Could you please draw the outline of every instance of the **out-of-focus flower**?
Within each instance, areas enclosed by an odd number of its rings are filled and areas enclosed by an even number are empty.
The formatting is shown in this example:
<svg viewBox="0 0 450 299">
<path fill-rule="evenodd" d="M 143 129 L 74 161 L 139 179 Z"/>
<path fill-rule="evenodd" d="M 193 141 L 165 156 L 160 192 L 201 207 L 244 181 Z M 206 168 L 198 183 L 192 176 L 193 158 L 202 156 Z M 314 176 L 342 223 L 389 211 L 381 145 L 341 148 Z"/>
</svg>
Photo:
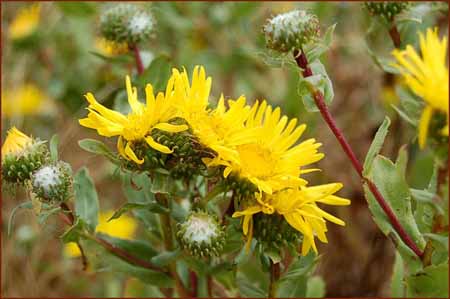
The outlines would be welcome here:
<svg viewBox="0 0 450 299">
<path fill-rule="evenodd" d="M 346 225 L 343 221 L 328 213 L 322 210 L 317 204 L 320 203 L 331 205 L 350 205 L 350 200 L 333 195 L 337 191 L 342 188 L 342 184 L 338 183 L 331 184 L 322 185 L 311 187 L 304 187 L 282 190 L 272 195 L 256 193 L 256 199 L 253 204 L 250 204 L 242 210 L 234 213 L 232 217 L 244 217 L 243 222 L 243 232 L 247 237 L 247 249 L 250 244 L 253 234 L 253 214 L 262 213 L 270 215 L 276 213 L 283 216 L 286 221 L 295 229 L 303 235 L 302 250 L 302 255 L 306 255 L 311 248 L 317 253 L 317 249 L 314 238 L 316 237 L 321 241 L 326 243 L 327 239 L 325 234 L 327 230 L 325 219 L 339 225 Z M 269 230 L 277 228 L 266 228 Z"/>
<path fill-rule="evenodd" d="M 33 33 L 36 29 L 39 23 L 40 17 L 40 13 L 41 7 L 39 3 L 35 4 L 21 8 L 9 26 L 8 32 L 11 39 L 21 39 L 27 37 Z"/>
<path fill-rule="evenodd" d="M 418 131 L 420 148 L 424 148 L 428 133 L 428 128 L 434 111 L 438 111 L 446 115 L 447 119 L 447 125 L 441 130 L 441 134 L 448 136 L 449 112 L 449 79 L 448 66 L 446 65 L 447 57 L 447 37 L 439 39 L 437 27 L 435 30 L 428 28 L 425 35 L 419 32 L 421 57 L 411 45 L 408 45 L 405 50 L 393 50 L 393 54 L 397 61 L 394 65 L 401 73 L 405 80 L 407 86 L 418 96 L 422 98 L 425 103 L 425 107 L 420 118 Z"/>
<path fill-rule="evenodd" d="M 39 87 L 32 83 L 28 83 L 15 89 L 5 90 L 2 94 L 2 113 L 4 117 L 26 116 L 39 115 L 53 110 L 54 106 L 53 102 L 48 97 Z"/>
<path fill-rule="evenodd" d="M 129 51 L 128 44 L 124 42 L 120 43 L 108 40 L 104 38 L 96 38 L 95 41 L 95 46 L 98 51 L 103 55 L 107 57 L 112 57 L 123 54 L 127 53 Z"/>
<path fill-rule="evenodd" d="M 108 221 L 115 212 L 111 210 L 99 212 L 99 223 L 96 229 L 96 232 L 105 234 L 114 237 L 124 239 L 132 239 L 137 229 L 138 225 L 134 218 L 125 214 L 119 218 Z M 69 257 L 77 257 L 81 255 L 81 253 L 76 243 L 72 242 L 64 245 L 64 254 Z"/>
<path fill-rule="evenodd" d="M 78 121 L 83 126 L 97 130 L 98 134 L 108 137 L 119 136 L 117 145 L 119 153 L 126 159 L 142 165 L 144 158 L 137 156 L 133 149 L 133 142 L 144 141 L 152 148 L 163 153 L 172 153 L 172 150 L 156 141 L 150 135 L 153 129 L 157 129 L 168 132 L 180 132 L 188 129 L 187 125 L 180 125 L 170 124 L 169 121 L 177 116 L 177 111 L 174 106 L 174 79 L 172 76 L 168 82 L 165 94 L 161 92 L 155 98 L 152 85 L 147 83 L 146 90 L 146 104 L 141 103 L 138 99 L 137 89 L 131 85 L 130 76 L 126 76 L 126 87 L 128 95 L 128 101 L 132 111 L 126 116 L 116 111 L 107 108 L 97 102 L 92 93 L 87 93 L 86 98 L 90 104 L 88 107 L 89 113 L 87 117 Z"/>
</svg>

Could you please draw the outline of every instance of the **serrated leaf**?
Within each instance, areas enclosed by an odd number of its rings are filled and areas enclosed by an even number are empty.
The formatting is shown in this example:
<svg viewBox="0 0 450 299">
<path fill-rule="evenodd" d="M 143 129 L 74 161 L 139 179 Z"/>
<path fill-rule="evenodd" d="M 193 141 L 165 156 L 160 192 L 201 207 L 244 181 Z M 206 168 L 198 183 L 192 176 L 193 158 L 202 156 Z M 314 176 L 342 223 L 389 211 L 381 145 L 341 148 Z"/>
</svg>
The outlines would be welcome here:
<svg viewBox="0 0 450 299">
<path fill-rule="evenodd" d="M 156 213 L 167 213 L 171 212 L 165 207 L 156 202 L 152 202 L 154 203 L 147 203 L 143 204 L 139 203 L 127 203 L 123 205 L 116 211 L 114 213 L 108 220 L 109 221 L 120 218 L 122 214 L 123 214 L 129 211 L 137 209 L 143 209 Z"/>
<path fill-rule="evenodd" d="M 177 249 L 173 251 L 167 251 L 159 254 L 153 257 L 152 256 L 151 262 L 157 266 L 162 267 L 166 266 L 173 262 L 177 260 L 181 253 L 181 249 Z"/>
<path fill-rule="evenodd" d="M 310 112 L 319 112 L 314 100 L 313 95 L 316 90 L 320 91 L 324 97 L 325 104 L 328 105 L 333 101 L 334 93 L 332 83 L 323 65 L 320 61 L 317 60 L 310 64 L 311 71 L 315 75 L 304 78 L 300 78 L 298 85 L 298 93 L 302 100 L 304 104 L 306 109 Z"/>
<path fill-rule="evenodd" d="M 58 161 L 58 150 L 59 138 L 57 134 L 53 135 L 50 141 L 49 146 L 50 153 L 51 159 L 54 162 Z"/>
<path fill-rule="evenodd" d="M 7 232 L 8 237 L 10 236 L 12 231 L 13 225 L 14 220 L 15 216 L 19 209 L 33 209 L 33 204 L 31 201 L 27 201 L 20 204 L 13 208 L 13 210 L 12 210 L 8 220 L 8 234 Z"/>
<path fill-rule="evenodd" d="M 448 269 L 448 260 L 447 262 L 439 265 L 432 265 L 428 267 L 424 268 L 424 270 L 414 275 L 409 276 L 406 281 L 407 283 L 407 296 L 417 298 L 421 297 L 438 298 L 449 298 Z"/>
<path fill-rule="evenodd" d="M 395 259 L 391 281 L 391 296 L 394 298 L 404 298 L 405 296 L 405 284 L 403 280 L 404 276 L 404 271 L 403 260 L 401 256 L 398 252 L 396 252 Z"/>
<path fill-rule="evenodd" d="M 93 139 L 83 139 L 78 142 L 79 146 L 83 149 L 89 152 L 100 155 L 104 156 L 114 163 L 119 163 L 117 156 L 103 143 L 100 141 Z"/>
<path fill-rule="evenodd" d="M 89 174 L 87 168 L 83 167 L 77 173 L 74 178 L 73 186 L 75 197 L 74 201 L 75 203 L 75 214 L 84 221 L 90 230 L 94 232 L 98 222 L 98 214 L 99 208 L 98 197 L 96 189 L 92 179 Z"/>
<path fill-rule="evenodd" d="M 325 289 L 325 281 L 319 276 L 313 276 L 309 278 L 308 278 L 307 282 L 306 295 L 307 298 L 323 298 L 325 295 L 326 290 Z"/>
<path fill-rule="evenodd" d="M 387 135 L 390 124 L 390 119 L 386 116 L 378 130 L 375 136 L 369 149 L 364 162 L 363 171 L 363 175 L 366 176 L 370 171 L 373 161 L 375 157 L 380 151 L 384 143 L 384 141 Z"/>
</svg>

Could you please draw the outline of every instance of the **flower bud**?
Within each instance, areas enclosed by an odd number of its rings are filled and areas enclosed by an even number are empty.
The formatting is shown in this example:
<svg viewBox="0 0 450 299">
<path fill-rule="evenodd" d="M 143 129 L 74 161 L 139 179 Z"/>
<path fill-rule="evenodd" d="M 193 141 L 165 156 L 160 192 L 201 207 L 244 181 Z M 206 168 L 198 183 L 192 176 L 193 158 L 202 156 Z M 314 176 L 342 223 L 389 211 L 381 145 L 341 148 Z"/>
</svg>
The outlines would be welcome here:
<svg viewBox="0 0 450 299">
<path fill-rule="evenodd" d="M 318 19 L 315 15 L 310 14 L 303 10 L 295 10 L 290 12 L 278 15 L 268 21 L 263 28 L 265 34 L 266 44 L 267 47 L 280 52 L 288 52 L 297 49 L 301 49 L 304 45 L 317 39 L 320 33 L 320 28 Z"/>
<path fill-rule="evenodd" d="M 2 177 L 6 182 L 22 184 L 27 180 L 29 180 L 32 173 L 39 168 L 47 161 L 49 160 L 49 155 L 48 150 L 44 142 L 30 137 L 26 135 L 14 127 L 8 131 L 8 134 L 2 147 L 2 155 L 1 153 L 2 161 Z"/>
<path fill-rule="evenodd" d="M 232 190 L 234 191 L 234 195 L 238 200 L 242 200 L 252 198 L 254 198 L 254 194 L 258 190 L 256 186 L 247 179 L 239 177 L 239 176 L 232 173 L 224 180 L 226 180 L 227 190 Z"/>
<path fill-rule="evenodd" d="M 225 240 L 225 235 L 224 228 L 219 223 L 217 217 L 209 214 L 203 211 L 193 211 L 187 218 L 187 220 L 183 223 L 178 225 L 177 237 L 182 248 L 188 251 L 192 256 L 199 257 L 203 257 L 218 256 L 223 248 Z"/>
<path fill-rule="evenodd" d="M 120 4 L 106 10 L 102 15 L 100 19 L 100 31 L 103 37 L 111 41 L 118 43 L 126 43 L 129 45 L 133 45 L 149 39 L 153 34 L 155 26 L 155 21 L 152 15 L 139 6 L 130 4 Z"/>
<path fill-rule="evenodd" d="M 70 197 L 72 184 L 72 171 L 70 165 L 65 162 L 60 161 L 54 164 L 45 165 L 39 169 L 32 175 L 31 183 L 33 192 L 41 200 L 49 202 L 64 202 Z"/>
<path fill-rule="evenodd" d="M 295 247 L 298 245 L 301 239 L 301 234 L 293 228 L 284 220 L 283 216 L 275 213 L 270 214 L 259 213 L 253 216 L 253 221 L 254 225 L 253 232 L 253 237 L 259 241 L 265 248 L 269 248 L 279 250 L 281 250 L 284 245 L 292 245 Z"/>
<path fill-rule="evenodd" d="M 410 3 L 406 2 L 365 2 L 364 5 L 365 7 L 371 15 L 380 16 L 384 18 L 389 22 L 393 20 L 395 16 L 410 6 Z"/>
</svg>

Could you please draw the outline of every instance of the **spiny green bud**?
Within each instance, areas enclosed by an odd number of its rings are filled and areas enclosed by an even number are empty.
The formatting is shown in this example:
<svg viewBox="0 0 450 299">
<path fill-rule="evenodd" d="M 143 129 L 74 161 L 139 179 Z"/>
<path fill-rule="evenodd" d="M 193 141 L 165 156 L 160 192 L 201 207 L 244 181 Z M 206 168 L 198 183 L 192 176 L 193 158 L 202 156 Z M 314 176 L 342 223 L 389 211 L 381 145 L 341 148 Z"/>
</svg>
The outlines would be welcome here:
<svg viewBox="0 0 450 299">
<path fill-rule="evenodd" d="M 365 7 L 371 15 L 380 16 L 384 18 L 388 21 L 392 21 L 396 15 L 397 15 L 410 6 L 410 2 L 365 2 L 364 5 Z"/>
<path fill-rule="evenodd" d="M 300 49 L 308 43 L 317 39 L 320 33 L 320 28 L 318 18 L 314 15 L 302 10 L 295 10 L 290 12 L 278 15 L 269 20 L 263 28 L 265 34 L 266 44 L 267 47 L 280 52 L 288 52 L 296 49 Z"/>
<path fill-rule="evenodd" d="M 143 8 L 137 5 L 127 4 L 120 4 L 106 10 L 100 17 L 100 31 L 103 37 L 108 40 L 120 43 L 125 43 L 132 45 L 148 40 L 152 37 L 155 27 L 155 20 L 151 13 L 147 11 Z"/>
<path fill-rule="evenodd" d="M 277 250 L 281 250 L 285 245 L 291 245 L 298 246 L 301 236 L 299 232 L 294 229 L 285 221 L 283 216 L 275 213 L 270 214 L 259 213 L 253 216 L 253 234 L 254 238 L 258 240 L 265 248 L 269 248 Z"/>
<path fill-rule="evenodd" d="M 72 171 L 70 165 L 65 162 L 60 161 L 54 164 L 45 165 L 39 169 L 32 175 L 31 184 L 33 193 L 41 200 L 49 202 L 62 202 L 67 200 L 71 196 L 72 178 Z"/>
<path fill-rule="evenodd" d="M 44 142 L 30 137 L 21 132 L 14 127 L 8 131 L 8 134 L 2 147 L 2 178 L 7 182 L 21 184 L 30 179 L 31 174 L 49 160 L 49 153 L 47 147 Z"/>
<path fill-rule="evenodd" d="M 203 211 L 194 211 L 188 216 L 186 221 L 178 225 L 177 237 L 182 248 L 189 252 L 192 256 L 199 257 L 219 256 L 223 248 L 225 240 L 225 235 L 224 228 L 220 225 L 216 216 L 207 213 Z"/>
<path fill-rule="evenodd" d="M 235 195 L 238 200 L 250 199 L 254 198 L 255 191 L 256 193 L 257 191 L 257 187 L 247 179 L 239 177 L 239 176 L 234 174 L 230 174 L 225 180 L 225 184 L 226 184 L 228 190 L 233 190 L 234 192 L 234 197 Z"/>
</svg>

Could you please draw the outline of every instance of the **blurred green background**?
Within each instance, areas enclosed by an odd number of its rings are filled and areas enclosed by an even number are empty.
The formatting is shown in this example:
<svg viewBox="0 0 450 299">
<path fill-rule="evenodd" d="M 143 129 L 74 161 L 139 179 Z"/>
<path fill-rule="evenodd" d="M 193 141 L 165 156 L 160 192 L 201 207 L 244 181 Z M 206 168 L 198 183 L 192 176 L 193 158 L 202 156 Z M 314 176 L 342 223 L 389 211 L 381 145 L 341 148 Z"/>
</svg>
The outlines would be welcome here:
<svg viewBox="0 0 450 299">
<path fill-rule="evenodd" d="M 263 24 L 272 15 L 298 8 L 307 9 L 318 15 L 323 31 L 330 25 L 337 24 L 332 48 L 322 58 L 333 84 L 335 96 L 330 109 L 361 161 L 365 155 L 375 132 L 386 114 L 393 118 L 397 117 L 390 104 L 397 101 L 392 82 L 373 61 L 368 49 L 380 56 L 388 56 L 393 46 L 385 27 L 375 25 L 360 3 L 332 2 L 231 2 L 219 3 L 199 2 L 141 3 L 152 12 L 157 22 L 155 38 L 140 47 L 145 67 L 154 62 L 159 72 L 148 74 L 148 80 L 163 89 L 171 67 L 185 67 L 190 73 L 195 65 L 204 65 L 208 75 L 213 78 L 212 101 L 217 100 L 222 92 L 227 97 L 237 98 L 244 93 L 249 104 L 257 99 L 266 99 L 272 104 L 281 107 L 285 114 L 309 125 L 304 138 L 313 137 L 323 144 L 321 150 L 327 156 L 317 164 L 324 171 L 307 176 L 313 184 L 343 181 L 344 187 L 340 194 L 352 200 L 352 206 L 332 211 L 348 223 L 345 228 L 330 225 L 329 244 L 320 244 L 321 259 L 315 272 L 326 280 L 326 296 L 386 296 L 389 292 L 389 280 L 394 258 L 393 246 L 374 224 L 368 211 L 359 180 L 334 137 L 318 114 L 307 112 L 297 94 L 298 70 L 269 63 L 269 55 L 264 45 Z M 84 94 L 90 90 L 107 106 L 122 109 L 124 101 L 124 78 L 126 74 L 135 74 L 134 58 L 130 54 L 108 57 L 101 45 L 97 27 L 101 11 L 115 3 L 78 2 L 2 3 L 1 37 L 2 41 L 2 137 L 13 124 L 26 133 L 46 140 L 56 133 L 61 137 L 60 158 L 70 163 L 75 171 L 83 165 L 88 167 L 96 183 L 102 210 L 112 209 L 124 202 L 120 184 L 107 160 L 83 151 L 76 145 L 79 139 L 97 137 L 94 132 L 78 125 L 78 119 L 86 115 Z M 129 279 L 108 272 L 94 273 L 82 270 L 81 260 L 64 255 L 62 242 L 58 238 L 64 228 L 55 217 L 44 227 L 39 224 L 31 211 L 20 211 L 17 215 L 12 235 L 6 236 L 8 218 L 13 208 L 27 196 L 20 190 L 12 194 L 4 187 L 2 193 L 2 297 L 57 297 L 152 296 L 152 290 L 135 279 Z M 415 166 L 408 170 L 408 181 L 416 188 L 424 188 L 430 177 L 433 165 L 431 152 L 419 151 L 416 142 L 408 149 Z M 426 11 L 422 23 L 409 23 L 399 29 L 405 40 L 415 40 L 417 30 L 437 25 L 444 34 L 448 27 L 448 7 Z M 386 156 L 395 157 L 400 145 L 415 137 L 415 129 L 398 120 L 402 124 L 392 129 L 383 151 Z M 37 13 L 26 15 L 33 6 Z M 136 237 L 144 233 L 138 229 Z"/>
</svg>

